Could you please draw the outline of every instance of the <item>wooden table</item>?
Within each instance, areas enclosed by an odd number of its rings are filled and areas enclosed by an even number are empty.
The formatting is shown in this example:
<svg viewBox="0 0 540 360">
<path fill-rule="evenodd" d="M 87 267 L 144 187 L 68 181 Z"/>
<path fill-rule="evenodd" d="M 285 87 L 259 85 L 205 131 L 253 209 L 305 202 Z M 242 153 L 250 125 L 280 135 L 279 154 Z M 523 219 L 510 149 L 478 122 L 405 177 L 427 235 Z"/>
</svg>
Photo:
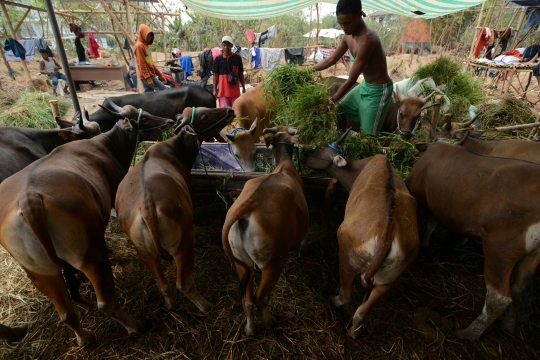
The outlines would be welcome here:
<svg viewBox="0 0 540 360">
<path fill-rule="evenodd" d="M 472 60 L 467 64 L 473 69 L 473 73 L 478 68 L 482 68 L 485 73 L 484 77 L 488 77 L 489 70 L 497 70 L 498 74 L 491 80 L 491 86 L 497 87 L 497 84 L 501 79 L 502 83 L 502 93 L 507 95 L 510 87 L 514 88 L 517 94 L 523 96 L 528 90 L 531 81 L 533 65 L 522 65 L 521 63 L 511 64 L 499 64 L 488 62 L 480 62 Z M 516 88 L 512 83 L 515 75 L 517 79 L 520 89 Z M 528 78 L 523 80 L 518 76 L 522 74 L 526 74 Z M 507 71 L 511 71 L 507 76 Z"/>
<path fill-rule="evenodd" d="M 129 85 L 125 82 L 124 75 L 128 72 L 127 65 L 111 66 L 103 66 L 103 64 L 97 64 L 95 65 L 81 65 L 69 66 L 70 71 L 73 81 L 84 81 L 107 80 L 120 80 L 124 85 L 124 89 L 129 89 Z"/>
</svg>

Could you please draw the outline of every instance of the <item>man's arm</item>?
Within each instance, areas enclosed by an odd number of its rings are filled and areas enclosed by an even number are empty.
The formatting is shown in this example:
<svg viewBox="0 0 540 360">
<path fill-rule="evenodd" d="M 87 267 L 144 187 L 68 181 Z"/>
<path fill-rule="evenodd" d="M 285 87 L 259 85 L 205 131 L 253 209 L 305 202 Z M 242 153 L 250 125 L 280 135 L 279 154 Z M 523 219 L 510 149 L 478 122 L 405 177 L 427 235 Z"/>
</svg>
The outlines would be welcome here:
<svg viewBox="0 0 540 360">
<path fill-rule="evenodd" d="M 239 79 L 242 86 L 242 93 L 245 93 L 246 92 L 245 85 L 245 81 L 243 72 L 240 72 L 239 75 Z"/>
<path fill-rule="evenodd" d="M 52 58 L 57 68 L 58 69 L 62 69 L 61 65 L 53 58 Z"/>
<path fill-rule="evenodd" d="M 319 71 L 326 69 L 333 65 L 337 63 L 346 52 L 348 50 L 348 46 L 344 40 L 343 39 L 331 56 L 325 59 L 313 66 L 313 69 Z"/>
</svg>

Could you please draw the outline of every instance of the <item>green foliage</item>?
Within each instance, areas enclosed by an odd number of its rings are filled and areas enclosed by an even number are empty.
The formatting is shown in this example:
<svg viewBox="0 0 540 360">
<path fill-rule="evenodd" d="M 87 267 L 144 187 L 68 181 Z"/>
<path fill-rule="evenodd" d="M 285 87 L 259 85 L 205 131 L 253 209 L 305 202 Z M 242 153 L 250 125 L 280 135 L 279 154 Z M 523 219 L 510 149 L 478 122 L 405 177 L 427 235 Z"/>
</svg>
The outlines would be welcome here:
<svg viewBox="0 0 540 360">
<path fill-rule="evenodd" d="M 52 115 L 49 100 L 58 99 L 46 93 L 31 91 L 25 91 L 17 98 L 12 98 L 4 92 L 0 90 L 0 111 L 0 122 L 0 126 L 14 126 L 30 128 L 49 129 L 53 129 L 57 127 Z M 61 115 L 65 114 L 67 110 L 71 105 L 65 101 L 59 100 L 58 103 L 60 109 Z M 11 104 L 8 106 L 5 104 Z"/>
<path fill-rule="evenodd" d="M 339 24 L 335 15 L 325 15 L 321 20 L 321 28 L 326 29 L 334 29 L 341 30 L 341 28 Z"/>
<path fill-rule="evenodd" d="M 480 78 L 474 77 L 468 73 L 462 72 L 460 64 L 446 57 L 442 56 L 431 63 L 419 67 L 414 73 L 412 83 L 424 78 L 431 77 L 437 86 L 446 84 L 445 94 L 449 97 L 452 102 L 458 97 L 467 99 L 471 105 L 477 105 L 486 99 L 483 88 L 484 84 Z"/>
<path fill-rule="evenodd" d="M 535 122 L 535 117 L 531 109 L 525 102 L 510 96 L 508 96 L 501 99 L 497 99 L 480 105 L 478 109 L 480 123 L 482 128 L 492 128 L 497 126 L 516 125 Z"/>
<path fill-rule="evenodd" d="M 321 144 L 338 135 L 336 128 L 336 122 L 339 114 L 336 107 L 326 113 L 322 113 L 314 107 L 321 104 L 327 103 L 330 96 L 328 88 L 321 83 L 322 79 L 321 74 L 310 69 L 302 69 L 298 66 L 293 64 L 287 64 L 271 71 L 265 80 L 262 91 L 274 98 L 274 104 L 268 109 L 276 114 L 274 122 L 277 125 L 283 125 L 295 127 L 299 131 L 301 142 L 305 144 Z"/>
</svg>

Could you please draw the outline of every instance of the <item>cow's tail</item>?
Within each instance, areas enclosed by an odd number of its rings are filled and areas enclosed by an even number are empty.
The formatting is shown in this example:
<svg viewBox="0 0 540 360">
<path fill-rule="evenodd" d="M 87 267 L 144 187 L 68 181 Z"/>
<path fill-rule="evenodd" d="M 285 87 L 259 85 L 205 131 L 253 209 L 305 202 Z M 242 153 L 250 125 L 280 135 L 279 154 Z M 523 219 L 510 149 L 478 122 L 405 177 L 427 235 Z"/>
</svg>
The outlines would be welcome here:
<svg viewBox="0 0 540 360">
<path fill-rule="evenodd" d="M 142 210 L 142 218 L 145 223 L 147 227 L 157 252 L 158 252 L 163 259 L 170 261 L 172 260 L 172 255 L 170 254 L 161 246 L 159 232 L 159 223 L 155 206 L 153 202 L 146 202 L 146 200 Z"/>
<path fill-rule="evenodd" d="M 235 257 L 230 246 L 228 237 L 230 229 L 236 221 L 244 220 L 237 217 L 231 218 L 226 219 L 222 232 L 222 241 L 223 247 L 225 252 L 234 263 L 238 264 L 244 268 L 245 272 L 239 283 L 239 297 L 241 301 L 245 298 L 246 291 L 247 285 L 252 274 L 253 269 L 239 259 Z"/>
<path fill-rule="evenodd" d="M 387 216 L 385 230 L 383 236 L 377 238 L 374 256 L 369 268 L 361 275 L 362 285 L 367 288 L 373 288 L 374 276 L 379 269 L 386 257 L 391 247 L 393 239 L 393 233 L 394 221 L 393 217 L 396 204 L 396 194 L 392 166 L 387 158 L 386 160 L 386 166 L 388 171 L 388 175 L 386 187 L 387 199 Z"/>
<path fill-rule="evenodd" d="M 19 205 L 21 212 L 30 228 L 40 243 L 50 260 L 57 265 L 61 267 L 63 266 L 63 261 L 57 256 L 50 233 L 46 224 L 43 200 L 40 194 L 31 191 L 24 194 L 19 198 Z"/>
</svg>

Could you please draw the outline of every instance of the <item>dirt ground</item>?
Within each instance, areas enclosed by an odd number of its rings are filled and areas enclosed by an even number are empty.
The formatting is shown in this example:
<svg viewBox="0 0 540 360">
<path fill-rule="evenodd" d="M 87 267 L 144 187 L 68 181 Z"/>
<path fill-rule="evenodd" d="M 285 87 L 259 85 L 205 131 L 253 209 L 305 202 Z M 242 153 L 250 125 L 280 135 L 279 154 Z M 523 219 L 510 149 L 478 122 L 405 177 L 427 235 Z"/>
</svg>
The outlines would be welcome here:
<svg viewBox="0 0 540 360">
<path fill-rule="evenodd" d="M 461 239 L 442 230 L 435 231 L 430 248 L 421 249 L 419 256 L 388 295 L 373 307 L 360 331 L 359 340 L 347 337 L 346 330 L 365 293 L 358 278 L 355 282 L 352 304 L 337 309 L 327 299 L 337 293 L 339 281 L 336 233 L 344 209 L 336 205 L 332 221 L 328 227 L 321 227 L 320 203 L 310 205 L 311 228 L 308 234 L 309 250 L 305 256 L 293 251 L 270 301 L 272 311 L 278 318 L 277 325 L 269 329 L 258 324 L 256 336 L 246 337 L 243 333 L 245 318 L 237 293 L 238 278 L 221 245 L 221 228 L 224 217 L 224 211 L 196 215 L 195 277 L 198 290 L 216 306 L 209 314 L 203 314 L 178 291 L 173 291 L 178 308 L 172 311 L 164 310 L 162 297 L 153 279 L 138 257 L 131 243 L 120 229 L 116 220 L 111 219 L 106 235 L 118 296 L 122 305 L 131 315 L 151 322 L 151 329 L 145 334 L 129 336 L 123 327 L 97 310 L 94 291 L 88 282 L 83 283 L 80 294 L 92 305 L 78 306 L 83 326 L 96 334 L 97 344 L 82 349 L 77 347 L 73 332 L 61 323 L 50 301 L 34 288 L 24 272 L 4 249 L 0 249 L 0 321 L 6 325 L 29 324 L 29 335 L 19 343 L 0 344 L 0 359 L 117 359 L 124 358 L 147 359 L 376 359 L 402 358 L 411 359 L 527 359 L 540 358 L 540 299 L 534 294 L 528 320 L 520 324 L 512 335 L 499 328 L 502 318 L 495 321 L 478 342 L 458 340 L 453 334 L 454 330 L 468 326 L 482 311 L 485 293 L 482 246 L 472 240 L 460 246 Z M 388 57 L 388 68 L 394 82 L 410 76 L 416 67 L 431 61 L 438 55 L 420 56 L 401 55 Z M 90 91 L 78 93 L 80 103 L 91 111 L 107 96 L 117 96 L 131 93 L 117 89 L 124 85 L 112 80 Z M 21 64 L 11 63 L 17 74 L 18 83 L 7 78 L 3 70 L 0 75 L 3 88 L 12 91 L 26 86 Z M 175 265 L 163 262 L 171 287 L 175 280 Z M 35 79 L 43 79 L 37 62 L 28 64 Z M 346 67 L 339 65 L 335 75 L 347 74 Z M 324 71 L 325 76 L 334 75 L 333 68 Z M 540 279 L 535 277 L 534 288 L 540 286 Z"/>
</svg>

